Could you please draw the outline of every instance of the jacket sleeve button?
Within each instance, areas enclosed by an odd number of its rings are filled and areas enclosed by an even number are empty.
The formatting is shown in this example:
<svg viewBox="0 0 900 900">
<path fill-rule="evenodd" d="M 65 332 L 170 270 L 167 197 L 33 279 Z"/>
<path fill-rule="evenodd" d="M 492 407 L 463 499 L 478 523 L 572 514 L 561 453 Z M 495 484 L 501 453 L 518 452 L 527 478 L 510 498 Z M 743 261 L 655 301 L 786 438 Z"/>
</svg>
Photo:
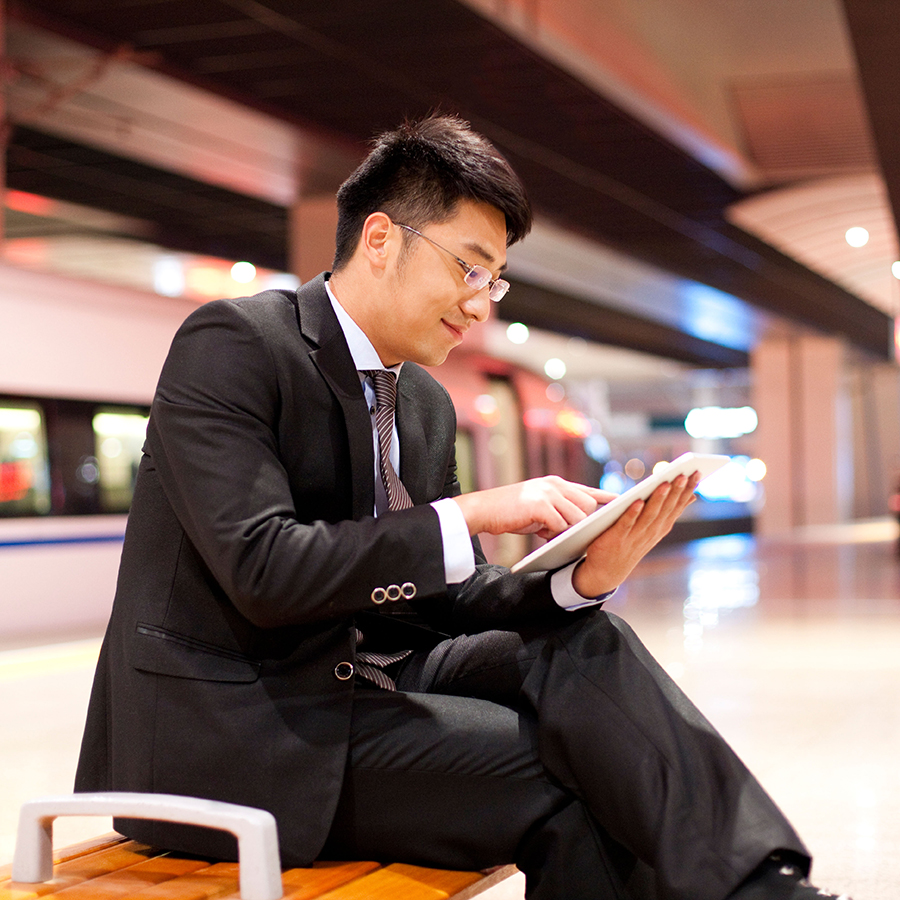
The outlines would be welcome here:
<svg viewBox="0 0 900 900">
<path fill-rule="evenodd" d="M 354 674 L 354 667 L 352 663 L 344 661 L 337 664 L 334 669 L 334 674 L 337 679 L 343 681 L 349 680 Z"/>
<path fill-rule="evenodd" d="M 400 588 L 402 597 L 407 600 L 413 599 L 416 595 L 417 591 L 416 585 L 410 582 L 405 582 Z"/>
<path fill-rule="evenodd" d="M 401 598 L 401 589 L 397 584 L 393 584 L 387 587 L 386 593 L 387 597 L 391 602 L 395 602 Z"/>
<path fill-rule="evenodd" d="M 376 587 L 371 594 L 371 598 L 372 602 L 379 605 L 384 603 L 388 597 L 386 590 L 382 587 Z"/>
</svg>

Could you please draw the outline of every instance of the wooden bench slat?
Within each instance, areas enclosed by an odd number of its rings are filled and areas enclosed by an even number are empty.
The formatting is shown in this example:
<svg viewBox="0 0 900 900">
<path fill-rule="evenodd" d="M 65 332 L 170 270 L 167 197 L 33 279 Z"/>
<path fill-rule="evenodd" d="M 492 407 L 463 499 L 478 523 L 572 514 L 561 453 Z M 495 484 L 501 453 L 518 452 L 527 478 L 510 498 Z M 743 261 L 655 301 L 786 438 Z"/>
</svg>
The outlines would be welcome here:
<svg viewBox="0 0 900 900">
<path fill-rule="evenodd" d="M 239 895 L 239 867 L 237 863 L 220 863 L 207 864 L 202 868 L 172 880 L 145 887 L 132 893 L 124 894 L 115 900 L 208 900 L 225 896 L 229 894 Z"/>
<path fill-rule="evenodd" d="M 480 880 L 463 889 L 453 896 L 453 900 L 471 900 L 483 894 L 490 892 L 491 896 L 497 897 L 501 896 L 507 900 L 524 900 L 525 890 L 525 878 L 515 865 L 511 864 L 498 867 L 488 873 Z M 493 891 L 500 884 L 504 885 L 499 892 Z"/>
<path fill-rule="evenodd" d="M 57 892 L 67 900 L 101 900 L 105 898 L 116 900 L 138 893 L 147 887 L 174 880 L 209 866 L 208 861 L 171 856 L 164 854 L 64 888 L 64 892 Z M 44 895 L 43 900 L 52 900 L 57 894 Z"/>
<path fill-rule="evenodd" d="M 118 845 L 131 844 L 137 844 L 117 832 L 110 832 L 95 838 L 64 847 L 54 849 L 53 860 L 55 866 L 75 858 L 104 850 Z"/>
<path fill-rule="evenodd" d="M 235 863 L 216 863 L 185 877 L 144 889 L 138 893 L 123 895 L 115 900 L 203 900 L 214 897 L 224 900 L 228 898 L 239 898 L 239 866 Z M 285 900 L 314 900 L 332 888 L 358 878 L 379 867 L 379 863 L 362 861 L 349 863 L 317 863 L 311 868 L 293 869 L 284 871 L 282 878 Z"/>
<path fill-rule="evenodd" d="M 52 881 L 38 884 L 22 884 L 8 880 L 0 885 L 0 900 L 28 900 L 35 897 L 43 897 L 60 891 L 67 887 L 137 864 L 163 852 L 136 842 L 129 841 L 106 848 L 69 858 L 54 868 L 54 877 Z"/>
<path fill-rule="evenodd" d="M 328 891 L 359 878 L 381 867 L 380 863 L 369 861 L 339 862 L 326 861 L 316 861 L 311 867 L 297 868 L 285 870 L 282 875 L 284 894 L 283 900 L 316 900 Z M 233 893 L 223 895 L 219 900 L 238 900 L 240 891 L 236 888 Z"/>
<path fill-rule="evenodd" d="M 127 842 L 129 839 L 115 832 L 111 832 L 104 835 L 61 848 L 54 848 L 53 859 L 54 865 L 67 861 L 76 857 L 106 849 L 113 846 Z M 0 887 L 11 880 L 12 863 L 0 865 Z"/>
<path fill-rule="evenodd" d="M 173 855 L 112 834 L 60 850 L 52 881 L 40 884 L 0 883 L 0 900 L 94 900 L 235 900 L 240 896 L 238 863 L 214 863 Z M 483 879 L 480 873 L 441 870 L 403 864 L 382 865 L 372 861 L 316 862 L 311 867 L 286 870 L 282 877 L 285 900 L 445 900 Z"/>
<path fill-rule="evenodd" d="M 284 887 L 284 900 L 315 900 L 332 890 L 362 877 L 380 868 L 380 863 L 369 861 L 360 861 L 356 862 L 315 862 L 312 868 L 297 868 L 285 871 L 282 879 Z"/>
<path fill-rule="evenodd" d="M 391 864 L 362 878 L 322 895 L 320 900 L 444 900 L 466 887 L 480 880 L 483 876 L 477 872 L 465 872 L 434 869 L 403 864 Z"/>
</svg>

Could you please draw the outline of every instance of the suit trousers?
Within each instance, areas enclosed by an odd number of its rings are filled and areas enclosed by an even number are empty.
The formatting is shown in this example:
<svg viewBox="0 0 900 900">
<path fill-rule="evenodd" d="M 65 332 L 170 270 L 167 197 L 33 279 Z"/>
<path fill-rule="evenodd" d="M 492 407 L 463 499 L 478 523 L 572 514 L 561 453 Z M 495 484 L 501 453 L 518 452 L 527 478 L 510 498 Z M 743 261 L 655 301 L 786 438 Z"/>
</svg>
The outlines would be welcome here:
<svg viewBox="0 0 900 900">
<path fill-rule="evenodd" d="M 356 691 L 349 762 L 335 819 L 322 856 L 393 859 L 452 868 L 481 868 L 513 862 L 525 873 L 529 900 L 625 900 L 724 900 L 771 851 L 788 850 L 808 861 L 808 852 L 789 823 L 735 754 L 657 663 L 623 620 L 597 608 L 558 616 L 515 631 L 492 631 L 445 640 L 429 651 L 418 651 L 397 667 L 397 693 L 363 689 Z"/>
</svg>

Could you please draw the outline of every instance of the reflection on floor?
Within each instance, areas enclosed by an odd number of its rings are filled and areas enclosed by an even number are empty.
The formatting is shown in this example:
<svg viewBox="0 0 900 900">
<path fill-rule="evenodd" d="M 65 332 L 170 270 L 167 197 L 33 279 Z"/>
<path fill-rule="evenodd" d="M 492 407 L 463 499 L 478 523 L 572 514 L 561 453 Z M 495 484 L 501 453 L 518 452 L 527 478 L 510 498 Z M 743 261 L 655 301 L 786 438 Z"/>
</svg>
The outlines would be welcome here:
<svg viewBox="0 0 900 900">
<path fill-rule="evenodd" d="M 608 608 L 627 619 L 661 662 L 738 751 L 795 824 L 815 855 L 814 876 L 817 883 L 850 893 L 857 900 L 894 900 L 900 887 L 900 607 L 900 561 L 895 550 L 896 526 L 888 521 L 808 531 L 789 540 L 759 541 L 744 537 L 714 538 L 660 551 L 649 557 L 610 603 Z M 0 862 L 12 858 L 16 812 L 24 798 L 69 792 L 98 640 L 0 652 L 0 708 L 4 711 L 0 748 Z M 110 830 L 109 820 L 76 819 L 59 821 L 55 839 L 61 844 Z"/>
<path fill-rule="evenodd" d="M 900 596 L 900 562 L 896 550 L 896 526 L 888 522 L 809 531 L 788 542 L 755 541 L 742 537 L 713 538 L 649 557 L 609 607 L 628 620 L 662 664 L 731 743 L 789 817 L 814 854 L 814 882 L 850 893 L 857 900 L 893 900 L 900 889 Z"/>
</svg>

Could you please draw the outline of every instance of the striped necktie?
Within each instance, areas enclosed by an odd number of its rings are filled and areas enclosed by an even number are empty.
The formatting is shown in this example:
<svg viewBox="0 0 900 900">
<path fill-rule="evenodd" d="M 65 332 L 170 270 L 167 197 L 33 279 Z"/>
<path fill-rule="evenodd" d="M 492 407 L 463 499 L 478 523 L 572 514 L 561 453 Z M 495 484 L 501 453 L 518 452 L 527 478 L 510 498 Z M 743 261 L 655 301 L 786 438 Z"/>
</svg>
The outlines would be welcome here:
<svg viewBox="0 0 900 900">
<path fill-rule="evenodd" d="M 413 502 L 392 465 L 389 456 L 393 433 L 397 388 L 396 373 L 382 369 L 380 370 L 369 370 L 364 373 L 373 379 L 376 401 L 375 421 L 378 434 L 379 452 L 379 466 L 388 501 L 388 507 L 390 511 L 406 509 L 413 506 Z"/>
<path fill-rule="evenodd" d="M 404 659 L 412 654 L 413 650 L 404 650 L 392 653 L 382 653 L 357 650 L 356 659 L 356 671 L 359 676 L 385 690 L 396 691 L 396 685 L 393 679 L 382 670 L 387 666 Z M 363 642 L 364 638 L 362 632 L 358 629 L 354 628 L 357 646 Z"/>
<path fill-rule="evenodd" d="M 387 497 L 389 511 L 406 509 L 413 506 L 413 502 L 392 465 L 389 456 L 393 433 L 397 386 L 395 372 L 381 369 L 364 371 L 373 381 L 376 399 L 375 418 L 379 447 L 379 468 Z M 362 651 L 357 651 L 357 672 L 363 678 L 386 690 L 397 690 L 392 678 L 383 671 L 384 667 L 405 658 L 411 654 L 411 649 L 388 654 Z M 356 629 L 357 646 L 362 643 L 363 637 L 360 631 Z"/>
</svg>

